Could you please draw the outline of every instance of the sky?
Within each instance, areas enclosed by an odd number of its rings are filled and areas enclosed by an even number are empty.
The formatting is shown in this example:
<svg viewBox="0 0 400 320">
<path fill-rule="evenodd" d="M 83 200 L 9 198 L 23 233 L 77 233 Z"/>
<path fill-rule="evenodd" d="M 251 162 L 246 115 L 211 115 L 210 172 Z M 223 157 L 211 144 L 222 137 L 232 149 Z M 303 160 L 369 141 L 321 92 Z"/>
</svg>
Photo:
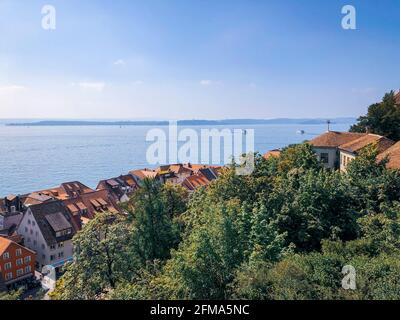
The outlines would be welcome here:
<svg viewBox="0 0 400 320">
<path fill-rule="evenodd" d="M 365 114 L 369 105 L 380 100 L 386 91 L 400 89 L 400 18 L 400 0 L 367 1 L 267 0 L 112 0 L 0 0 L 0 118 L 134 119 L 186 119 L 343 117 Z M 342 29 L 342 7 L 349 4 L 356 8 L 356 30 Z M 42 7 L 51 4 L 56 10 L 56 30 L 47 30 L 42 27 Z"/>
</svg>

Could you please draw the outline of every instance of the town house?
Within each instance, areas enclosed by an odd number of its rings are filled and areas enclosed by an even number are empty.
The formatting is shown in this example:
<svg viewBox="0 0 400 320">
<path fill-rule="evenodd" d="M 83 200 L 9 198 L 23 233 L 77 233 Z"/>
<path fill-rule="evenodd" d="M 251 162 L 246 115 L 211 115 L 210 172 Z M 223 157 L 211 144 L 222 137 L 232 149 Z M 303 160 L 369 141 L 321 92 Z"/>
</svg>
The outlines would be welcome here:
<svg viewBox="0 0 400 320">
<path fill-rule="evenodd" d="M 395 142 L 385 137 L 379 135 L 371 134 L 367 134 L 357 139 L 341 145 L 339 146 L 340 168 L 341 171 L 345 171 L 349 163 L 356 158 L 360 151 L 367 147 L 372 145 L 376 147 L 378 155 L 384 152 L 395 144 Z"/>
<path fill-rule="evenodd" d="M 17 243 L 5 238 L 0 237 L 0 282 L 3 284 L 2 289 L 14 289 L 27 283 L 34 279 L 35 256 L 35 252 Z"/>
<path fill-rule="evenodd" d="M 318 158 L 325 167 L 331 169 L 338 169 L 340 165 L 340 154 L 339 147 L 344 144 L 349 143 L 362 137 L 366 135 L 365 133 L 355 133 L 345 132 L 329 131 L 313 139 L 309 142 L 312 146 Z"/>
<path fill-rule="evenodd" d="M 58 200 L 30 206 L 25 213 L 23 218 L 18 228 L 18 233 L 24 237 L 25 246 L 36 252 L 36 269 L 40 271 L 45 265 L 52 265 L 57 270 L 67 262 L 72 260 L 73 256 L 73 248 L 72 239 L 78 228 L 72 216 L 62 202 Z"/>
</svg>

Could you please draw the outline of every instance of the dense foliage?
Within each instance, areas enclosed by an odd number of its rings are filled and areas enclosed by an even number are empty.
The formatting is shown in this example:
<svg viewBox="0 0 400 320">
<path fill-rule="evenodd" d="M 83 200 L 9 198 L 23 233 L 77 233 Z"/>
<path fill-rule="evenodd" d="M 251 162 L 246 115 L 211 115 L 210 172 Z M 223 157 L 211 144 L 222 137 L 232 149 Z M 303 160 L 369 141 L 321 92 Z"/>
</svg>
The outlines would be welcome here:
<svg viewBox="0 0 400 320">
<path fill-rule="evenodd" d="M 369 107 L 367 115 L 362 116 L 358 119 L 358 123 L 351 127 L 350 131 L 355 132 L 365 132 L 368 130 L 376 134 L 380 134 L 396 141 L 400 139 L 400 106 L 395 104 L 395 95 L 393 91 L 384 95 L 382 102 L 373 104 Z"/>
<path fill-rule="evenodd" d="M 206 188 L 198 190 L 189 196 L 178 186 L 162 185 L 148 179 L 126 206 L 127 216 L 113 219 L 111 215 L 100 215 L 90 222 L 75 239 L 77 252 L 75 261 L 69 265 L 52 296 L 61 299 L 256 299 L 400 299 L 400 202 L 400 172 L 385 169 L 385 163 L 376 163 L 376 151 L 372 148 L 366 149 L 358 158 L 350 163 L 347 174 L 325 169 L 320 166 L 309 144 L 302 144 L 286 147 L 281 157 L 265 159 L 257 154 L 255 171 L 249 176 L 235 175 L 234 165 L 224 169 L 219 178 Z M 346 290 L 342 286 L 342 270 L 348 264 L 356 269 L 356 290 Z"/>
</svg>

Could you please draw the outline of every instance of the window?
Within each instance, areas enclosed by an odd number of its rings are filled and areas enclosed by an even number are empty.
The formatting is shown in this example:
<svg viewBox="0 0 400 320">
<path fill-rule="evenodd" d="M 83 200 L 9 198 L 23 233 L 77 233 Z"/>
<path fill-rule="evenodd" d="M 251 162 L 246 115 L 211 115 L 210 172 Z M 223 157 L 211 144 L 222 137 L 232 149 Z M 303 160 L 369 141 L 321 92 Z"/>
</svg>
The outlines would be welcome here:
<svg viewBox="0 0 400 320">
<path fill-rule="evenodd" d="M 52 250 L 56 250 L 54 249 L 56 248 L 54 244 L 50 246 L 51 251 Z"/>
<path fill-rule="evenodd" d="M 12 264 L 13 263 L 9 262 L 5 264 L 4 265 L 4 269 L 7 270 L 11 269 L 12 268 Z"/>
<path fill-rule="evenodd" d="M 326 164 L 329 163 L 329 154 L 327 153 L 321 153 L 320 157 L 321 161 L 321 162 Z"/>
<path fill-rule="evenodd" d="M 44 251 L 45 248 L 45 244 L 42 244 L 41 246 Z"/>
<path fill-rule="evenodd" d="M 46 259 L 46 255 L 42 254 L 42 259 L 45 260 Z"/>
<path fill-rule="evenodd" d="M 55 259 L 55 255 L 51 255 L 50 257 L 50 261 L 54 261 Z"/>
<path fill-rule="evenodd" d="M 64 243 L 62 242 L 61 241 L 58 245 L 58 248 L 63 248 L 64 247 Z"/>
<path fill-rule="evenodd" d="M 29 263 L 31 260 L 31 256 L 26 256 L 24 259 L 25 263 Z"/>
<path fill-rule="evenodd" d="M 27 273 L 31 272 L 31 266 L 26 266 L 25 269 L 25 273 Z"/>
<path fill-rule="evenodd" d="M 10 258 L 9 253 L 10 252 L 5 252 L 3 255 L 3 259 L 5 260 Z"/>
<path fill-rule="evenodd" d="M 33 231 L 34 230 L 30 229 L 30 234 L 33 235 Z"/>
<path fill-rule="evenodd" d="M 28 224 L 30 225 L 31 224 L 31 220 L 29 218 L 28 220 Z"/>
<path fill-rule="evenodd" d="M 16 273 L 17 275 L 18 276 L 22 276 L 24 273 L 23 269 L 18 269 Z"/>
<path fill-rule="evenodd" d="M 16 256 L 18 256 L 16 257 L 21 256 L 22 252 L 22 249 L 18 248 L 16 251 Z"/>
<path fill-rule="evenodd" d="M 32 221 L 32 226 L 35 226 L 35 221 Z"/>
<path fill-rule="evenodd" d="M 64 257 L 64 252 L 59 252 L 58 255 L 59 259 L 60 258 Z"/>
<path fill-rule="evenodd" d="M 34 247 L 35 246 L 37 245 L 37 241 L 35 239 L 33 242 Z"/>
<path fill-rule="evenodd" d="M 19 266 L 23 264 L 23 260 L 24 259 L 20 258 L 16 260 L 16 265 Z"/>
<path fill-rule="evenodd" d="M 29 228 L 25 227 L 25 233 L 28 233 L 28 229 Z"/>
<path fill-rule="evenodd" d="M 5 275 L 5 280 L 8 281 L 6 280 L 11 280 L 13 278 L 12 273 L 8 273 Z"/>
<path fill-rule="evenodd" d="M 71 229 L 65 229 L 67 230 L 63 230 L 56 233 L 56 236 L 59 237 L 71 234 Z"/>
</svg>

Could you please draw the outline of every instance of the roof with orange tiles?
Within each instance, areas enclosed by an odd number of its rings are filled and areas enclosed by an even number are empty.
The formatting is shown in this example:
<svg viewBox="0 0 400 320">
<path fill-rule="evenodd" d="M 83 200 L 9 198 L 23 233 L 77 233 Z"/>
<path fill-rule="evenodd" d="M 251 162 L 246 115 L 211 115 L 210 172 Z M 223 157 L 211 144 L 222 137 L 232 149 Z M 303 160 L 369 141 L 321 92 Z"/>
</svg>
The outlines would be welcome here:
<svg viewBox="0 0 400 320">
<path fill-rule="evenodd" d="M 315 147 L 335 148 L 346 143 L 348 143 L 366 135 L 366 133 L 355 133 L 345 132 L 329 131 L 309 141 L 309 143 Z"/>
<path fill-rule="evenodd" d="M 387 168 L 392 169 L 400 169 L 400 141 L 395 144 L 382 153 L 378 155 L 377 160 L 381 161 L 387 157 L 388 159 Z"/>
<path fill-rule="evenodd" d="M 264 154 L 263 157 L 266 159 L 268 159 L 272 157 L 279 157 L 281 154 L 281 150 L 277 149 L 273 149 L 275 150 L 271 150 Z"/>
<path fill-rule="evenodd" d="M 115 202 L 111 197 L 106 189 L 100 189 L 102 190 L 93 191 L 89 193 L 85 193 L 73 198 L 63 200 L 63 202 L 66 206 L 69 211 L 73 216 L 80 215 L 84 216 L 90 219 L 93 219 L 97 213 L 102 212 L 108 211 L 114 213 L 119 213 L 118 207 Z"/>
<path fill-rule="evenodd" d="M 141 180 L 145 179 L 146 178 L 155 178 L 158 176 L 158 172 L 154 171 L 156 170 L 147 169 L 147 168 L 145 169 L 133 170 L 128 173 L 132 174 L 132 175 L 137 177 Z"/>
<path fill-rule="evenodd" d="M 193 175 L 191 176 L 186 178 L 182 183 L 183 186 L 190 190 L 194 190 L 197 188 L 207 186 L 210 182 L 208 179 L 201 175 Z"/>
<path fill-rule="evenodd" d="M 28 251 L 34 254 L 35 254 L 35 252 L 25 247 L 24 247 L 17 243 L 9 239 L 2 237 L 0 237 L 0 255 L 2 255 L 8 248 L 11 244 L 15 244 L 15 245 Z"/>
<path fill-rule="evenodd" d="M 75 197 L 78 195 L 95 191 L 78 181 L 74 181 L 70 182 L 63 183 L 58 187 L 39 191 L 36 193 L 39 193 L 62 200 L 63 200 Z"/>
<path fill-rule="evenodd" d="M 367 134 L 357 139 L 339 146 L 340 149 L 346 151 L 350 152 L 355 153 L 359 152 L 362 149 L 370 145 L 376 145 L 377 147 L 378 154 L 383 152 L 395 144 L 395 142 L 383 136 L 378 135 L 374 134 Z"/>
<path fill-rule="evenodd" d="M 0 255 L 2 255 L 7 249 L 12 242 L 11 240 L 1 237 L 0 238 Z"/>
<path fill-rule="evenodd" d="M 172 172 L 176 174 L 187 173 L 191 173 L 192 171 L 192 169 L 186 167 L 182 164 L 171 164 L 169 165 L 163 165 L 157 168 L 156 171 L 159 172 L 163 172 L 168 171 Z"/>
</svg>

